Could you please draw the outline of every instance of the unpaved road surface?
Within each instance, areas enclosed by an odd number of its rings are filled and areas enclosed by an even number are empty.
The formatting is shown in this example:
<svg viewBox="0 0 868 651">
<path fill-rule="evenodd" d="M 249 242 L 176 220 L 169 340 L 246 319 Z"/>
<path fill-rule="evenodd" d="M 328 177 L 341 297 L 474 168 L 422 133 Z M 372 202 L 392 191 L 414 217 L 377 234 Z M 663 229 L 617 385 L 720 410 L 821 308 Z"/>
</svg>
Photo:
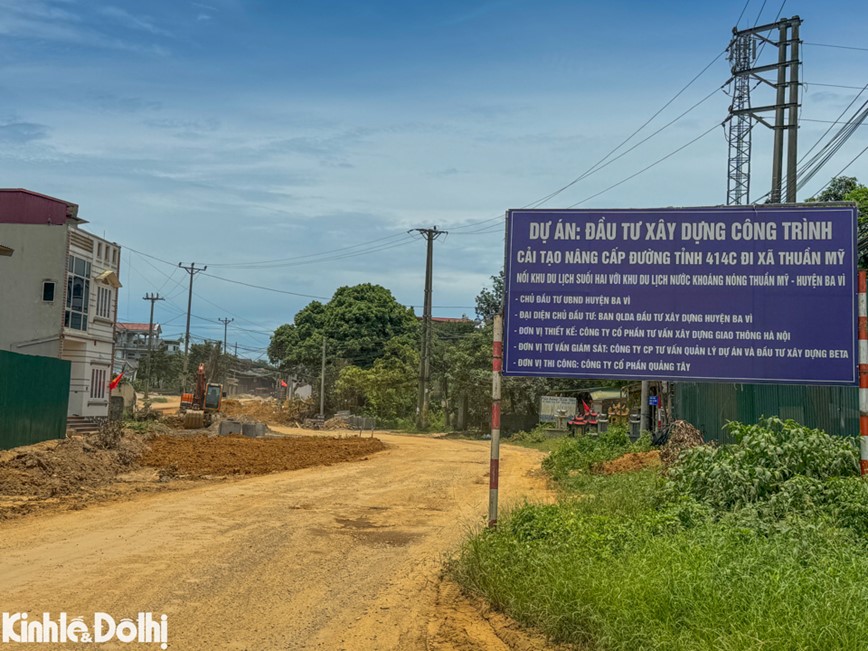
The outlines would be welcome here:
<svg viewBox="0 0 868 651">
<path fill-rule="evenodd" d="M 481 524 L 487 507 L 487 443 L 377 434 L 389 447 L 366 460 L 257 477 L 97 505 L 83 511 L 56 513 L 0 523 L 0 611 L 83 615 L 88 622 L 95 610 L 106 612 L 118 619 L 145 611 L 168 614 L 170 650 L 229 649 L 257 651 L 292 649 L 473 649 L 544 648 L 493 615 L 484 619 L 464 601 L 455 587 L 438 581 L 443 555 L 453 550 L 469 530 Z M 538 473 L 540 454 L 534 451 L 505 445 L 501 473 L 502 501 L 550 498 Z M 159 648 L 159 645 L 101 645 L 101 648 Z"/>
</svg>

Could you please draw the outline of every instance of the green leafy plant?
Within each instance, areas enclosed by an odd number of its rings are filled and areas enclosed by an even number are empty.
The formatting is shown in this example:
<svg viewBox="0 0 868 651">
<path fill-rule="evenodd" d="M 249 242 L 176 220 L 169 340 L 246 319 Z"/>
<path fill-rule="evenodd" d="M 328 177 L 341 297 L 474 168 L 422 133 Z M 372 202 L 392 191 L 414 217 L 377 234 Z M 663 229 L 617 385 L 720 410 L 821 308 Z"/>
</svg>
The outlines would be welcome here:
<svg viewBox="0 0 868 651">
<path fill-rule="evenodd" d="M 663 491 L 664 497 L 671 498 L 678 495 L 686 495 L 720 510 L 729 510 L 769 499 L 784 488 L 788 481 L 797 477 L 822 481 L 834 477 L 855 475 L 858 470 L 858 455 L 855 447 L 851 441 L 830 436 L 820 430 L 807 428 L 793 421 L 774 417 L 762 419 L 755 426 L 730 421 L 727 427 L 737 440 L 737 444 L 721 447 L 701 446 L 685 451 L 670 470 Z M 808 484 L 803 481 L 793 483 L 778 500 L 808 498 Z"/>
</svg>

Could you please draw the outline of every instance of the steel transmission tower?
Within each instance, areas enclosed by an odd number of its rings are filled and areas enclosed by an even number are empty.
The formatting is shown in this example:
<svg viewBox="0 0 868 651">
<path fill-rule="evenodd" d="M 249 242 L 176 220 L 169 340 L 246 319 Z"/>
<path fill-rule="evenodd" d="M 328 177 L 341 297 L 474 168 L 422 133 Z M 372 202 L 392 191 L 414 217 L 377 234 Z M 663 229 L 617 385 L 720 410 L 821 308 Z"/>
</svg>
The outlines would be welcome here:
<svg viewBox="0 0 868 651">
<path fill-rule="evenodd" d="M 750 186 L 751 131 L 756 122 L 773 130 L 774 138 L 772 157 L 771 189 L 768 195 L 771 203 L 796 202 L 796 195 L 800 46 L 799 30 L 802 20 L 797 16 L 742 30 L 733 29 L 733 37 L 728 48 L 732 74 L 732 103 L 729 110 L 728 204 L 748 203 Z M 759 106 L 751 106 L 751 83 L 763 83 L 775 91 L 775 103 Z M 761 49 L 756 48 L 758 43 L 777 49 L 777 62 L 758 66 Z M 768 120 L 768 114 L 774 114 L 773 122 Z M 775 72 L 773 79 L 765 77 Z M 772 39 L 776 30 L 777 41 Z"/>
<path fill-rule="evenodd" d="M 752 118 L 749 112 L 750 102 L 751 78 L 748 72 L 755 58 L 756 50 L 756 42 L 751 34 L 737 34 L 734 28 L 734 36 L 728 48 L 728 57 L 731 65 L 732 83 L 732 100 L 730 109 L 732 116 L 729 121 L 728 130 L 729 157 L 728 168 L 727 205 L 740 205 L 748 202 L 750 187 L 750 169 Z"/>
</svg>

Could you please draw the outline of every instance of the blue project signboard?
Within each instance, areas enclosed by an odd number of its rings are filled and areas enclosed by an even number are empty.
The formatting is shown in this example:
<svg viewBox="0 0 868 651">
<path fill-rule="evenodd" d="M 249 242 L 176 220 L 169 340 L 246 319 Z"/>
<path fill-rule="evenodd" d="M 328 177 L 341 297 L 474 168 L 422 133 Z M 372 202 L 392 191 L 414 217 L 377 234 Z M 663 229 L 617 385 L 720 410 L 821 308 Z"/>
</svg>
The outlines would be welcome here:
<svg viewBox="0 0 868 651">
<path fill-rule="evenodd" d="M 504 319 L 503 375 L 842 385 L 853 385 L 857 382 L 856 245 L 856 207 L 838 205 L 804 204 L 637 210 L 512 210 L 507 212 Z"/>
</svg>

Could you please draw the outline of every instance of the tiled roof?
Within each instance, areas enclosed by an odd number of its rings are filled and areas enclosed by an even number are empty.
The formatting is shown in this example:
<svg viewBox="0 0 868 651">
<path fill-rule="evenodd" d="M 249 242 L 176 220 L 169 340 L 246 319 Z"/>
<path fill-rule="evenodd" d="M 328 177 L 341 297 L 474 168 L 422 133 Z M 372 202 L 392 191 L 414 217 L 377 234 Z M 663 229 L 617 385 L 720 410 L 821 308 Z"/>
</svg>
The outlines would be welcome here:
<svg viewBox="0 0 868 651">
<path fill-rule="evenodd" d="M 116 329 L 120 331 L 148 332 L 150 328 L 149 323 L 116 323 Z M 159 324 L 154 323 L 154 330 L 158 330 Z"/>
</svg>

